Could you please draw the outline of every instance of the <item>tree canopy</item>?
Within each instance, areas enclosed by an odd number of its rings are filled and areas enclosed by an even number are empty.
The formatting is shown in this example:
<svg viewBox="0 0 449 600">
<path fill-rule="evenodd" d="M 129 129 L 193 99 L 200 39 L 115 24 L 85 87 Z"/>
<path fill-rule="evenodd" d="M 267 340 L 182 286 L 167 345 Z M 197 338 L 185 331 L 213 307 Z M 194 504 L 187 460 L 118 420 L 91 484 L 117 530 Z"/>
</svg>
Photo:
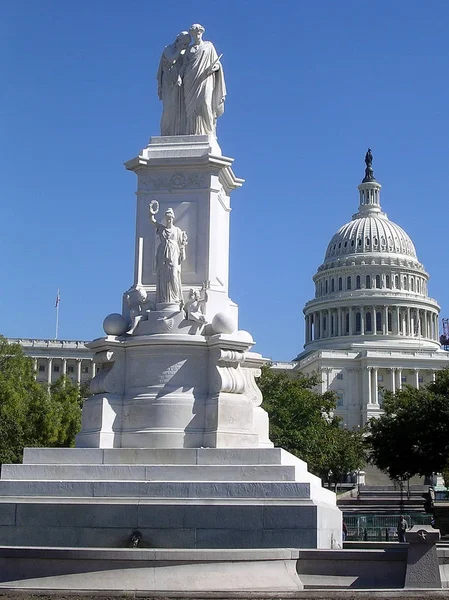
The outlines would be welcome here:
<svg viewBox="0 0 449 600">
<path fill-rule="evenodd" d="M 371 462 L 394 479 L 404 480 L 418 474 L 424 476 L 434 472 L 448 471 L 449 457 L 449 369 L 437 372 L 435 381 L 418 389 L 406 386 L 394 394 L 388 391 L 384 393 L 383 415 L 370 421 L 366 441 Z"/>
<path fill-rule="evenodd" d="M 81 388 L 68 378 L 61 378 L 49 387 L 36 382 L 32 359 L 24 355 L 22 347 L 16 343 L 11 344 L 4 338 L 0 336 L 0 463 L 12 463 L 21 461 L 24 446 L 73 446 L 76 434 L 80 427 L 82 402 L 87 393 L 85 387 Z"/>
<path fill-rule="evenodd" d="M 336 404 L 336 395 L 332 392 L 319 393 L 314 391 L 320 379 L 317 374 L 310 376 L 298 373 L 293 376 L 282 373 L 276 373 L 268 367 L 264 367 L 258 383 L 264 398 L 262 406 L 268 413 L 270 420 L 270 438 L 275 445 L 283 448 L 307 462 L 310 471 L 326 480 L 336 483 L 341 481 L 346 474 L 362 467 L 365 463 L 365 455 L 362 440 L 362 433 L 358 431 L 351 431 L 341 427 L 341 419 L 333 414 Z"/>
</svg>

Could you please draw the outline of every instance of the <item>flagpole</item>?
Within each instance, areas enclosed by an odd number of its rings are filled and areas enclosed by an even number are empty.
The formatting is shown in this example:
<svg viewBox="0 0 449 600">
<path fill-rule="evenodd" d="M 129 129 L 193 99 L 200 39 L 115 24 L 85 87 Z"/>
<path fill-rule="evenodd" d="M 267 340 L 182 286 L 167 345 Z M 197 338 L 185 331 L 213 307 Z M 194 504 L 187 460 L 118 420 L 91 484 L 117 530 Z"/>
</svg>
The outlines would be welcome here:
<svg viewBox="0 0 449 600">
<path fill-rule="evenodd" d="M 59 289 L 57 290 L 56 305 L 55 304 L 56 312 L 56 319 L 55 336 L 55 340 L 59 339 L 58 338 L 59 324 L 59 310 L 60 296 Z"/>
</svg>

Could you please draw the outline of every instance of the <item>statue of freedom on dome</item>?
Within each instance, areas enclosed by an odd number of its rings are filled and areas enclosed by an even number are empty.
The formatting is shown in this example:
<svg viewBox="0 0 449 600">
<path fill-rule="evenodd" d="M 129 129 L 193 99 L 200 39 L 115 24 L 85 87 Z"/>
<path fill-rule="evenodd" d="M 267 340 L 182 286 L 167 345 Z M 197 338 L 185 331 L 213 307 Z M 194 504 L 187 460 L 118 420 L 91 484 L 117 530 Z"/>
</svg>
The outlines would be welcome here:
<svg viewBox="0 0 449 600">
<path fill-rule="evenodd" d="M 193 24 L 188 31 L 193 41 L 187 49 L 183 46 L 185 38 L 185 31 L 175 40 L 173 52 L 168 52 L 169 46 L 165 50 L 160 64 L 169 55 L 166 65 L 167 73 L 170 73 L 170 95 L 159 94 L 163 102 L 163 123 L 169 123 L 169 128 L 161 128 L 161 135 L 193 135 L 216 134 L 216 120 L 224 113 L 224 103 L 226 95 L 226 87 L 220 58 L 211 42 L 203 40 L 204 27 L 199 24 Z M 158 89 L 163 90 L 163 65 L 158 72 Z M 182 96 L 182 102 L 176 97 L 179 92 Z M 171 128 L 173 122 L 176 126 Z"/>
<path fill-rule="evenodd" d="M 375 181 L 374 173 L 372 168 L 373 156 L 370 148 L 368 148 L 368 149 L 365 156 L 365 161 L 366 167 L 365 172 L 365 176 L 361 183 L 363 183 L 371 181 Z"/>
</svg>

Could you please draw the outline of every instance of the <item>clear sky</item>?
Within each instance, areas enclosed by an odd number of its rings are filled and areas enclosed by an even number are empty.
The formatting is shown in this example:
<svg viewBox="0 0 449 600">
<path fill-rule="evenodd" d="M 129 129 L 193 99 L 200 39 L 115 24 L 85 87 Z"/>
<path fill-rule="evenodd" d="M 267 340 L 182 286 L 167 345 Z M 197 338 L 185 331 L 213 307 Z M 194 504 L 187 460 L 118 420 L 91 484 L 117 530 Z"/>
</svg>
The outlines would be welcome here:
<svg viewBox="0 0 449 600">
<path fill-rule="evenodd" d="M 430 293 L 442 306 L 441 316 L 449 316 L 447 273 L 449 130 L 449 2 L 445 0 L 417 0 L 361 2 L 357 0 L 226 0 L 164 1 L 158 0 L 17 0 L 1 3 L 0 44 L 2 91 L 0 97 L 0 183 L 3 225 L 0 240 L 0 333 L 10 337 L 52 338 L 55 334 L 55 297 L 58 286 L 61 291 L 59 338 L 88 340 L 102 335 L 102 321 L 107 314 L 120 311 L 122 294 L 132 283 L 136 178 L 122 166 L 145 146 L 150 136 L 159 134 L 160 105 L 157 98 L 155 77 L 161 50 L 194 21 L 206 26 L 205 38 L 213 41 L 222 58 L 228 91 L 225 113 L 218 125 L 218 139 L 224 154 L 235 158 L 234 172 L 247 183 L 232 195 L 230 276 L 231 298 L 240 305 L 240 328 L 250 331 L 257 342 L 256 350 L 276 360 L 291 360 L 303 346 L 303 305 L 314 295 L 312 277 L 321 262 L 331 236 L 356 212 L 365 151 L 369 145 L 374 153 L 374 172 L 382 187 L 382 208 L 412 236 L 419 258 L 431 275 Z"/>
</svg>

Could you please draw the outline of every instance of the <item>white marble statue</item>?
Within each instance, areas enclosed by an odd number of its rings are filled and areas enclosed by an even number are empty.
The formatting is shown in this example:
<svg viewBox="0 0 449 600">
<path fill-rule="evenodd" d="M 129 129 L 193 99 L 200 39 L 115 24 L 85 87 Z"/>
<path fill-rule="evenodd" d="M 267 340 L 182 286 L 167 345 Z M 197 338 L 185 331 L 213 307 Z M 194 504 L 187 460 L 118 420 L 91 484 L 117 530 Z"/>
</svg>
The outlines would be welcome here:
<svg viewBox="0 0 449 600">
<path fill-rule="evenodd" d="M 139 284 L 126 293 L 126 299 L 129 309 L 129 328 L 127 332 L 131 334 L 134 332 L 138 324 L 145 316 L 143 306 L 147 299 L 147 291 Z"/>
<path fill-rule="evenodd" d="M 178 35 L 173 43 L 165 47 L 162 53 L 157 74 L 158 90 L 158 96 L 163 105 L 163 110 L 161 120 L 161 135 L 166 136 L 183 135 L 186 131 L 186 122 L 185 113 L 184 96 L 180 74 L 182 65 L 185 58 L 186 50 L 190 43 L 191 39 L 190 34 L 186 31 L 182 31 Z"/>
<path fill-rule="evenodd" d="M 165 225 L 156 220 L 155 215 L 158 211 L 159 205 L 157 201 L 152 201 L 149 206 L 150 218 L 155 227 L 160 240 L 156 253 L 156 271 L 157 275 L 156 292 L 156 303 L 177 304 L 181 306 L 183 302 L 181 276 L 181 264 L 185 257 L 185 247 L 187 244 L 187 237 L 186 233 L 174 225 L 174 213 L 172 208 L 168 208 L 165 212 Z"/>
<path fill-rule="evenodd" d="M 204 41 L 202 37 L 205 30 L 200 24 L 193 24 L 189 31 L 193 39 L 192 45 L 187 49 L 181 69 L 181 76 L 183 83 L 184 97 L 186 116 L 186 134 L 216 134 L 216 119 L 223 114 L 226 89 L 222 67 L 214 45 L 209 41 Z"/>
<path fill-rule="evenodd" d="M 207 290 L 209 286 L 209 282 L 204 282 L 200 290 L 190 289 L 188 299 L 185 304 L 184 308 L 187 320 L 202 324 L 206 323 L 205 310 L 205 306 L 208 299 L 207 294 Z"/>
</svg>

